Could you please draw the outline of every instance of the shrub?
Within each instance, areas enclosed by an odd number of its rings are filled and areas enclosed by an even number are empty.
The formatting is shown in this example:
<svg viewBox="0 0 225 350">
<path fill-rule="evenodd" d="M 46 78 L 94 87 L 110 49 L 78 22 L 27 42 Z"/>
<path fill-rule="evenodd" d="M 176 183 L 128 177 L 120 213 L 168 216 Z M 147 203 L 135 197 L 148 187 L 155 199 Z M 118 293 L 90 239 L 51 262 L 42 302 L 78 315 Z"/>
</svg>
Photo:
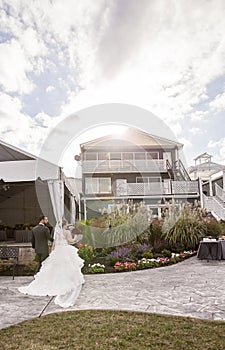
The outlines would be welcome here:
<svg viewBox="0 0 225 350">
<path fill-rule="evenodd" d="M 105 257 L 109 254 L 114 250 L 116 249 L 114 247 L 110 247 L 108 248 L 96 248 L 95 253 L 95 257 Z"/>
<path fill-rule="evenodd" d="M 110 266 L 114 266 L 115 262 L 121 261 L 124 262 L 128 260 L 132 259 L 132 247 L 120 247 L 118 248 L 107 255 L 106 259 L 107 259 L 110 265 Z"/>
<path fill-rule="evenodd" d="M 225 235 L 225 220 L 220 220 L 221 234 L 224 235 Z"/>
<path fill-rule="evenodd" d="M 98 216 L 100 217 L 96 217 L 89 220 L 89 225 L 94 227 L 101 228 L 107 228 L 109 225 L 108 220 L 106 216 Z"/>
<path fill-rule="evenodd" d="M 163 239 L 163 232 L 162 230 L 164 221 L 162 219 L 154 218 L 151 223 L 149 229 L 149 243 L 153 246 L 153 250 Z"/>
<path fill-rule="evenodd" d="M 171 258 L 172 254 L 170 250 L 164 249 L 162 251 L 162 255 L 165 257 Z"/>
<path fill-rule="evenodd" d="M 92 246 L 87 245 L 83 245 L 78 251 L 78 255 L 84 260 L 85 264 L 86 265 L 90 263 L 93 259 L 95 254 L 94 249 Z"/>
<path fill-rule="evenodd" d="M 118 259 L 116 255 L 115 256 L 111 255 L 112 256 L 107 257 L 107 259 L 109 266 L 114 266 L 117 261 L 118 263 Z"/>
<path fill-rule="evenodd" d="M 142 254 L 142 258 L 148 259 L 152 259 L 153 257 L 153 253 L 149 251 L 150 252 L 146 252 Z"/>
<path fill-rule="evenodd" d="M 132 249 L 132 257 L 136 259 L 139 259 L 143 257 L 143 254 L 147 253 L 151 253 L 151 251 L 152 247 L 148 244 L 144 243 L 145 244 L 142 244 L 138 243 L 140 244 L 135 244 Z"/>
<path fill-rule="evenodd" d="M 168 231 L 164 233 L 165 238 L 170 246 L 174 246 L 178 243 L 186 249 L 191 249 L 196 247 L 196 246 L 206 233 L 206 226 L 204 221 L 202 217 L 197 210 L 192 210 L 191 205 L 187 204 L 183 209 L 182 213 L 177 220 L 172 228 Z"/>
<path fill-rule="evenodd" d="M 100 217 L 91 219 L 88 224 L 93 227 L 92 228 L 91 232 L 94 232 L 94 244 L 93 244 L 96 248 L 96 241 L 100 243 L 104 242 L 104 247 L 114 246 L 118 246 L 125 243 L 133 241 L 139 235 L 148 227 L 149 219 L 149 214 L 147 206 L 142 202 L 134 204 L 133 205 L 133 202 L 126 203 L 122 203 L 119 205 L 115 205 L 114 212 L 106 215 L 104 211 L 104 215 Z M 101 241 L 95 237 L 101 234 Z M 93 237 L 89 231 L 89 239 Z M 94 231 L 93 229 L 97 229 Z"/>
<path fill-rule="evenodd" d="M 105 265 L 98 263 L 97 263 L 90 265 L 89 263 L 88 268 L 88 272 L 92 274 L 99 273 L 104 273 L 105 269 Z"/>
<path fill-rule="evenodd" d="M 205 220 L 206 228 L 206 232 L 207 236 L 209 236 L 216 237 L 221 235 L 222 233 L 222 225 L 214 218 L 206 218 Z"/>
<path fill-rule="evenodd" d="M 137 267 L 140 269 L 152 268 L 156 266 L 158 264 L 152 260 L 154 259 L 150 259 L 142 258 L 142 259 L 138 261 L 138 263 Z"/>
<path fill-rule="evenodd" d="M 182 258 L 180 258 L 176 256 L 175 256 L 171 258 L 170 259 L 170 263 L 174 264 L 182 260 L 180 259 Z"/>
</svg>

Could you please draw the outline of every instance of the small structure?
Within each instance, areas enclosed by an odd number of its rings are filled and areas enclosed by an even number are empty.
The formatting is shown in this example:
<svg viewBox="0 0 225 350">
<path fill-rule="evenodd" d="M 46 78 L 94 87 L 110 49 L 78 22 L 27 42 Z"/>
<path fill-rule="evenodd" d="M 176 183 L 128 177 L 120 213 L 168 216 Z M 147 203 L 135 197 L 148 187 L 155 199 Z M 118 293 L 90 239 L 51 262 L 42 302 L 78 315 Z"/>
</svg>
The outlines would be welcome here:
<svg viewBox="0 0 225 350">
<path fill-rule="evenodd" d="M 199 178 L 200 180 L 201 190 L 202 194 L 201 198 L 202 206 L 212 213 L 216 219 L 220 220 L 221 219 L 225 220 L 225 166 L 214 162 L 212 162 L 212 156 L 207 153 L 203 153 L 194 159 L 195 165 L 190 167 L 188 170 L 191 179 Z"/>
<path fill-rule="evenodd" d="M 195 165 L 188 168 L 188 172 L 191 179 L 195 180 L 199 178 L 204 182 L 209 180 L 210 176 L 214 173 L 221 170 L 224 166 L 220 164 L 213 162 L 212 161 L 212 156 L 205 152 L 194 159 L 195 163 Z"/>
</svg>

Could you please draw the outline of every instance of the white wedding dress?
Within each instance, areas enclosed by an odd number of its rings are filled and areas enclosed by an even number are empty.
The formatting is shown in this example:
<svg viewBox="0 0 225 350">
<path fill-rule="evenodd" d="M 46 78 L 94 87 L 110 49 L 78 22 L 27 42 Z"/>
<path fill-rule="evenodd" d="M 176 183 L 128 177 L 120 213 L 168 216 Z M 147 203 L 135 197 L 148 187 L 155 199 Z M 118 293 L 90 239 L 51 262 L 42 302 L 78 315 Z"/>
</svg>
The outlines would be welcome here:
<svg viewBox="0 0 225 350">
<path fill-rule="evenodd" d="M 24 294 L 39 296 L 56 296 L 54 303 L 64 308 L 70 307 L 75 304 L 77 298 L 81 290 L 82 285 L 84 282 L 84 278 L 81 269 L 85 260 L 80 258 L 77 252 L 78 249 L 70 245 L 65 237 L 65 231 L 62 229 L 56 233 L 53 245 L 53 249 L 48 258 L 43 261 L 40 271 L 34 276 L 34 279 L 28 286 L 20 287 L 19 291 Z"/>
</svg>

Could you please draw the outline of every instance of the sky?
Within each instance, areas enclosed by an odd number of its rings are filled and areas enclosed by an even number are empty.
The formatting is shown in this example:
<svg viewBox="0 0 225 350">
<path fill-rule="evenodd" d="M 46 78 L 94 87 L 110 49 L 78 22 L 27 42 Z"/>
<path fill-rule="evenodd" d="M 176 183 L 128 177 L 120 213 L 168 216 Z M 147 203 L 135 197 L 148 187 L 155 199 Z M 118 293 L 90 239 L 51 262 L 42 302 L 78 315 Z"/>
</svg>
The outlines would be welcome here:
<svg viewBox="0 0 225 350">
<path fill-rule="evenodd" d="M 45 140 L 58 123 L 77 111 L 96 105 L 108 103 L 116 103 L 129 104 L 143 108 L 160 118 L 173 132 L 177 140 L 182 143 L 188 166 L 194 164 L 193 159 L 202 153 L 207 152 L 213 156 L 212 160 L 225 165 L 225 19 L 225 0 L 215 0 L 91 0 L 0 0 L 0 139 L 34 154 L 38 155 Z M 71 154 L 77 153 L 75 143 L 107 134 L 112 128 L 99 128 L 97 119 L 95 131 L 86 133 L 85 128 L 81 138 L 76 138 Z"/>
</svg>

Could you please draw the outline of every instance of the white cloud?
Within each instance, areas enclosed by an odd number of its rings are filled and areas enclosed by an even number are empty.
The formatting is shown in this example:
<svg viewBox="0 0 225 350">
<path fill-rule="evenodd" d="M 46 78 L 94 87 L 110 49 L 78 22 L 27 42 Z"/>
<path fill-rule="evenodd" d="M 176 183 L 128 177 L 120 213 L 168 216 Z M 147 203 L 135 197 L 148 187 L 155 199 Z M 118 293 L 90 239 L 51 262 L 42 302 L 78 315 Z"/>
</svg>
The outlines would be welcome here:
<svg viewBox="0 0 225 350">
<path fill-rule="evenodd" d="M 37 124 L 43 127 L 44 128 L 46 128 L 52 126 L 53 122 L 52 118 L 50 116 L 43 112 L 38 113 L 34 118 L 33 118 Z"/>
<path fill-rule="evenodd" d="M 190 131 L 193 135 L 197 135 L 202 134 L 205 132 L 202 128 L 196 127 L 192 127 L 190 130 Z"/>
<path fill-rule="evenodd" d="M 218 94 L 209 104 L 210 108 L 214 111 L 219 112 L 225 109 L 225 92 L 221 94 Z"/>
<path fill-rule="evenodd" d="M 1 30 L 9 34 L 8 40 L 0 46 L 0 80 L 3 90 L 7 93 L 29 94 L 36 84 L 44 83 L 39 97 L 35 95 L 34 100 L 39 100 L 38 109 L 33 120 L 34 132 L 37 137 L 44 138 L 39 130 L 51 128 L 51 117 L 41 111 L 47 111 L 42 104 L 44 99 L 42 93 L 50 101 L 52 91 L 59 96 L 60 104 L 58 113 L 61 117 L 94 104 L 110 102 L 134 104 L 150 110 L 164 120 L 176 135 L 184 139 L 186 148 L 192 149 L 187 139 L 187 131 L 199 136 L 201 129 L 199 125 L 211 117 L 210 111 L 216 113 L 225 107 L 224 94 L 220 93 L 209 105 L 210 110 L 204 110 L 210 100 L 208 85 L 220 77 L 224 77 L 225 69 L 225 23 L 224 18 L 225 4 L 223 0 L 180 1 L 170 0 L 170 6 L 163 0 L 152 1 L 144 0 L 140 3 L 135 0 L 107 2 L 103 0 L 96 2 L 91 0 L 75 1 L 67 1 L 66 5 L 60 0 L 41 0 L 30 4 L 30 0 L 3 0 L 2 5 L 7 11 L 1 11 Z M 15 108 L 15 114 L 19 113 L 23 120 L 30 117 L 22 113 L 22 97 L 21 100 L 12 99 L 12 104 Z M 50 74 L 54 75 L 54 79 L 48 80 Z M 59 93 L 65 91 L 64 97 Z M 32 105 L 32 99 L 27 104 Z"/>
<path fill-rule="evenodd" d="M 27 115 L 21 112 L 22 106 L 20 100 L 16 97 L 12 97 L 6 94 L 0 93 L 0 129 L 1 139 L 9 143 L 27 150 L 31 153 L 38 155 L 43 141 L 44 141 L 48 134 L 50 128 L 53 123 L 52 119 L 48 116 L 43 114 L 38 116 L 34 119 Z"/>
<path fill-rule="evenodd" d="M 183 144 L 185 149 L 193 147 L 192 146 L 192 144 L 189 140 L 182 137 L 181 136 L 178 140 L 179 142 Z"/>
<path fill-rule="evenodd" d="M 26 58 L 20 44 L 14 39 L 9 42 L 4 43 L 0 45 L 0 85 L 4 88 L 6 92 L 18 92 L 19 94 L 24 93 L 28 93 L 32 91 L 34 84 L 27 77 L 26 73 L 32 69 L 32 65 L 30 63 Z"/>
<path fill-rule="evenodd" d="M 209 140 L 208 145 L 206 145 L 210 148 L 212 148 L 219 147 L 222 141 L 222 144 L 224 139 L 221 140 L 213 141 L 214 140 Z"/>
<path fill-rule="evenodd" d="M 210 150 L 214 150 L 215 157 L 218 162 L 225 164 L 225 138 L 221 138 L 221 139 L 215 141 L 211 140 L 208 143 L 208 147 Z"/>
<path fill-rule="evenodd" d="M 55 90 L 55 87 L 51 85 L 49 85 L 46 89 L 47 94 L 48 93 L 51 92 Z"/>
<path fill-rule="evenodd" d="M 62 112 L 74 112 L 81 104 L 84 108 L 91 104 L 110 102 L 132 103 L 150 110 L 164 120 L 168 125 L 177 123 L 177 130 L 182 130 L 181 122 L 187 115 L 191 116 L 190 123 L 210 117 L 208 111 L 195 111 L 195 106 L 209 99 L 207 92 L 207 85 L 225 72 L 224 56 L 225 52 L 225 45 L 224 38 L 225 24 L 222 13 L 225 8 L 225 4 L 219 0 L 216 7 L 204 0 L 201 5 L 192 0 L 187 4 L 180 2 L 172 1 L 165 12 L 165 1 L 152 2 L 144 1 L 140 5 L 136 2 L 124 2 L 122 7 L 114 5 L 108 11 L 105 22 L 101 27 L 101 35 L 97 34 L 95 40 L 97 51 L 89 51 L 92 62 L 96 62 L 98 69 L 88 70 L 89 80 L 84 86 L 87 91 L 81 92 L 78 97 L 72 90 L 68 94 L 68 101 L 63 105 Z M 85 48 L 85 53 L 88 57 L 86 49 L 92 47 L 92 45 Z M 136 17 L 132 16 L 135 12 Z"/>
<path fill-rule="evenodd" d="M 191 121 L 195 122 L 199 122 L 199 121 L 201 122 L 209 116 L 209 111 L 195 110 L 197 111 L 192 112 L 190 116 L 191 117 Z"/>
<path fill-rule="evenodd" d="M 31 58 L 38 56 L 43 56 L 47 54 L 47 50 L 46 46 L 43 41 L 39 36 L 38 32 L 36 31 L 32 28 L 26 28 L 28 29 L 24 30 L 23 35 L 18 39 L 20 39 L 20 43 L 27 56 Z"/>
</svg>

